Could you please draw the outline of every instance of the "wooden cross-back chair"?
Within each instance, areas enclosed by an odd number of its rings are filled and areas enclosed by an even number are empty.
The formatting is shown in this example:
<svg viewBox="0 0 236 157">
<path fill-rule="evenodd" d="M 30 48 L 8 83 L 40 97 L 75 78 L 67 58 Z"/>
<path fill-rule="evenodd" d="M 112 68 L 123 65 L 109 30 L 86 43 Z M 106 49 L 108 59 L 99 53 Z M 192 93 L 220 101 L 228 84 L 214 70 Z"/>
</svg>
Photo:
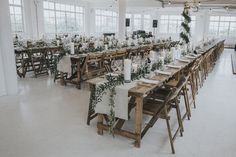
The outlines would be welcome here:
<svg viewBox="0 0 236 157">
<path fill-rule="evenodd" d="M 159 45 L 159 49 L 166 49 L 166 43 L 160 43 Z"/>
<path fill-rule="evenodd" d="M 205 65 L 207 76 L 213 69 L 213 62 L 214 64 L 213 59 L 213 53 L 215 49 L 216 48 L 211 48 L 207 54 L 206 55 L 206 65 Z"/>
<path fill-rule="evenodd" d="M 85 61 L 85 75 L 86 79 L 92 78 L 98 76 L 103 75 L 105 71 L 105 69 L 103 65 L 104 58 L 104 54 L 102 53 L 95 53 L 91 54 L 88 54 Z"/>
<path fill-rule="evenodd" d="M 51 73 L 56 73 L 55 64 L 57 61 L 56 61 L 62 49 L 61 47 L 57 47 L 53 48 L 46 48 L 46 57 L 48 68 L 49 68 Z"/>
<path fill-rule="evenodd" d="M 198 87 L 200 83 L 200 65 L 202 58 L 203 57 L 200 57 L 195 60 L 193 65 L 189 68 L 190 75 L 189 82 L 190 87 L 191 85 L 192 101 L 190 102 L 190 106 L 193 102 L 194 105 L 194 108 L 196 108 L 196 95 L 198 92 Z"/>
<path fill-rule="evenodd" d="M 30 64 L 30 59 L 28 51 L 27 51 L 23 50 L 25 51 L 15 52 L 16 67 L 17 73 L 19 77 L 23 77 L 24 78 L 28 70 L 29 66 L 31 63 Z"/>
<path fill-rule="evenodd" d="M 146 47 L 142 47 L 140 50 L 140 54 L 142 55 L 142 58 L 144 58 L 148 57 L 151 50 L 151 47 L 149 46 L 144 46 Z"/>
<path fill-rule="evenodd" d="M 112 72 L 111 69 L 111 65 L 112 59 L 113 61 L 116 57 L 116 53 L 118 52 L 114 51 L 110 51 L 112 52 L 108 52 L 104 54 L 103 67 L 105 68 L 106 72 Z"/>
<path fill-rule="evenodd" d="M 34 73 L 35 77 L 37 77 L 39 75 L 48 74 L 48 66 L 46 58 L 46 50 L 44 49 L 39 49 L 35 48 L 34 50 L 34 48 L 29 50 L 30 56 L 29 54 L 30 58 L 32 69 Z"/>
<path fill-rule="evenodd" d="M 126 58 L 133 58 L 131 57 L 140 55 L 140 48 L 131 48 L 133 49 L 129 49 L 127 50 L 127 54 Z"/>
<path fill-rule="evenodd" d="M 205 81 L 207 77 L 210 70 L 210 64 L 211 60 L 209 59 L 212 57 L 210 57 L 213 51 L 213 49 L 209 49 L 211 50 L 208 50 L 208 52 L 204 54 L 202 59 L 200 67 L 201 71 L 201 80 L 202 86 L 204 81 L 204 79 Z"/>
<path fill-rule="evenodd" d="M 127 54 L 127 50 L 125 49 L 119 49 L 121 50 L 117 50 L 116 53 L 115 59 L 125 59 Z"/>
<path fill-rule="evenodd" d="M 142 132 L 142 138 L 148 130 L 149 128 L 153 127 L 153 126 L 159 118 L 165 119 L 166 121 L 169 138 L 170 143 L 172 152 L 174 155 L 175 151 L 174 146 L 174 141 L 176 138 L 178 134 L 179 131 L 181 136 L 183 136 L 183 130 L 184 132 L 183 123 L 183 119 L 181 115 L 179 103 L 180 94 L 181 95 L 183 91 L 186 95 L 187 88 L 186 90 L 187 80 L 189 79 L 190 75 L 189 75 L 185 77 L 181 77 L 176 87 L 168 88 L 167 89 L 163 88 L 159 88 L 152 93 L 147 96 L 144 100 L 143 113 L 152 116 L 151 120 L 148 123 L 145 127 Z M 178 122 L 178 127 L 176 131 L 175 131 L 173 135 L 172 133 L 169 120 L 170 120 L 170 116 L 169 112 L 170 112 L 172 108 L 175 108 Z M 189 113 L 189 106 L 190 105 L 186 104 L 186 112 L 183 117 L 187 116 Z"/>
</svg>

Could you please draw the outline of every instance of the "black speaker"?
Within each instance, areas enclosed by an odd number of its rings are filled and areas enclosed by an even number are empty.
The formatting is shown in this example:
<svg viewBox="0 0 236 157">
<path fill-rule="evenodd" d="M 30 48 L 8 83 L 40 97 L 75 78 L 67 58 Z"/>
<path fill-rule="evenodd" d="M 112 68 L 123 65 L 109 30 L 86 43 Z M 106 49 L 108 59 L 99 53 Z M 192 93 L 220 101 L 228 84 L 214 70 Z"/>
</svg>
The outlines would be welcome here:
<svg viewBox="0 0 236 157">
<path fill-rule="evenodd" d="M 153 20 L 153 28 L 157 28 L 158 22 L 158 20 Z"/>
<path fill-rule="evenodd" d="M 126 18 L 126 27 L 129 27 L 130 25 L 130 18 Z"/>
</svg>

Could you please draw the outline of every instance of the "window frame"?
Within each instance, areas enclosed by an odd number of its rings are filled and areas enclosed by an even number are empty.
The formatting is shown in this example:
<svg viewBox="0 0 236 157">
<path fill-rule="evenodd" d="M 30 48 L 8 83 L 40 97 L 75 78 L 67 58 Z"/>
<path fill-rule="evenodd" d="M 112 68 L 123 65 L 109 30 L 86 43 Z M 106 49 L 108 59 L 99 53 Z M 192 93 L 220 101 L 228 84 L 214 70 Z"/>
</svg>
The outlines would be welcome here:
<svg viewBox="0 0 236 157">
<path fill-rule="evenodd" d="M 25 28 L 24 15 L 24 7 L 23 0 L 19 0 L 20 2 L 20 4 L 15 4 L 15 0 L 11 0 L 7 1 L 9 2 L 9 7 L 10 15 L 11 25 L 12 33 L 15 34 L 21 34 L 25 32 Z M 16 20 L 17 22 L 16 17 L 15 8 L 20 8 L 20 12 L 22 13 L 18 14 L 21 16 L 21 23 L 17 23 Z M 16 29 L 16 25 L 19 24 L 20 24 L 22 29 L 20 31 Z M 11 13 L 11 8 L 15 9 L 14 10 L 14 13 Z M 12 16 L 14 16 L 14 20 L 12 22 Z M 12 1 L 13 3 L 10 2 Z"/>
<path fill-rule="evenodd" d="M 208 34 L 209 36 L 213 36 L 228 37 L 235 37 L 236 35 L 233 34 L 236 34 L 236 16 L 232 15 L 212 15 L 209 17 L 209 21 Z M 226 30 L 226 32 L 224 33 L 220 32 L 223 31 Z M 234 27 L 230 27 L 233 25 L 234 23 Z"/>
<path fill-rule="evenodd" d="M 95 33 L 98 35 L 100 35 L 104 33 L 117 33 L 118 31 L 118 25 L 119 21 L 118 16 L 119 16 L 117 12 L 112 10 L 108 10 L 99 8 L 96 8 L 95 11 Z"/>
<path fill-rule="evenodd" d="M 44 22 L 45 33 L 50 34 L 54 34 L 73 33 L 84 33 L 85 31 L 85 10 L 83 6 L 81 6 L 74 4 L 70 4 L 58 2 L 44 0 L 43 2 L 43 6 Z M 48 17 L 45 16 L 45 12 L 50 12 L 54 14 L 54 16 L 51 16 L 52 19 L 54 19 L 54 21 L 52 25 L 54 25 L 54 31 L 48 31 L 47 32 L 46 27 L 51 25 L 46 23 L 46 19 L 48 18 L 50 19 L 50 16 Z M 65 21 L 64 29 L 63 26 L 60 30 L 60 24 L 57 22 L 61 19 Z M 72 29 L 70 29 L 72 21 L 73 21 L 74 24 L 74 28 Z M 71 18 L 73 20 L 69 20 L 70 15 L 71 15 L 75 16 Z M 81 23 L 81 19 L 82 17 L 82 24 L 79 23 Z M 46 6 L 46 3 L 48 3 L 48 6 Z M 77 18 L 78 14 L 80 18 Z M 59 15 L 60 13 L 60 17 Z"/>
<path fill-rule="evenodd" d="M 159 32 L 162 34 L 177 34 L 181 33 L 181 24 L 183 21 L 183 17 L 180 15 L 164 14 L 160 16 L 160 23 Z M 195 33 L 196 21 L 196 16 L 192 15 L 194 16 L 191 16 L 192 21 L 191 21 L 190 25 L 192 35 L 193 34 Z M 163 26 L 164 25 L 166 26 Z M 174 27 L 176 28 L 173 28 Z"/>
</svg>

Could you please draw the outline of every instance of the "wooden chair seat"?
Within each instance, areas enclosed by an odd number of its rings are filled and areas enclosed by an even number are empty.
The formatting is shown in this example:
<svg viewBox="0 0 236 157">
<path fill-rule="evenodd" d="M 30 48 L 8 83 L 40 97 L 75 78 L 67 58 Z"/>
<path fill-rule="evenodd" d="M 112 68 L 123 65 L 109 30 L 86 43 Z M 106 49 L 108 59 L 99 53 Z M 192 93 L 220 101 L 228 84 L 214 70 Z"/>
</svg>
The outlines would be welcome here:
<svg viewBox="0 0 236 157">
<path fill-rule="evenodd" d="M 143 113 L 152 117 L 149 121 L 145 127 L 142 132 L 142 138 L 148 130 L 149 128 L 153 127 L 153 126 L 159 118 L 165 119 L 166 121 L 168 132 L 170 142 L 173 155 L 175 152 L 174 145 L 174 141 L 177 136 L 177 135 L 180 130 L 180 134 L 182 137 L 183 130 L 183 126 L 182 124 L 180 111 L 179 104 L 177 100 L 177 96 L 174 98 L 175 102 L 172 106 L 172 102 L 171 104 L 173 98 L 172 97 L 176 95 L 175 91 L 179 91 L 177 90 L 172 89 L 167 92 L 168 93 L 165 97 L 163 101 L 159 101 L 156 95 L 147 97 L 144 100 L 143 109 Z M 170 116 L 168 114 L 171 110 L 173 105 L 176 110 L 178 122 L 178 126 L 179 125 L 173 136 L 172 137 L 172 133 L 169 121 L 170 120 Z M 158 93 L 156 92 L 161 90 L 156 90 L 155 93 Z"/>
<path fill-rule="evenodd" d="M 173 79 L 169 81 L 165 84 L 167 86 L 176 87 L 178 83 L 178 80 Z"/>
<path fill-rule="evenodd" d="M 146 99 L 145 105 L 144 105 L 143 109 L 143 113 L 148 115 L 153 116 L 156 114 L 160 113 L 164 108 L 164 106 L 163 102 L 158 101 L 156 100 L 150 99 Z"/>
</svg>

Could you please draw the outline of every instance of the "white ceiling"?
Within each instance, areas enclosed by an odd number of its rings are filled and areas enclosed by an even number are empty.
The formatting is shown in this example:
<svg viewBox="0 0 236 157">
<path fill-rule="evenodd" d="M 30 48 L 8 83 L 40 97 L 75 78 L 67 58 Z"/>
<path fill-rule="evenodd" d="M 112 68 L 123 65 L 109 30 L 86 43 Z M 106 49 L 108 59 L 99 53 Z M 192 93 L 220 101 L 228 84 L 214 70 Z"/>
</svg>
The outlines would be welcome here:
<svg viewBox="0 0 236 157">
<path fill-rule="evenodd" d="M 188 2 L 192 3 L 196 3 L 201 2 L 203 4 L 214 4 L 218 5 L 216 4 L 225 5 L 236 4 L 236 0 L 131 0 L 127 0 L 127 3 L 130 4 L 161 4 L 161 2 L 165 2 L 163 3 L 168 4 L 169 2 L 170 1 L 172 3 L 182 3 L 182 4 L 187 1 Z M 107 3 L 116 1 L 118 0 L 83 0 L 86 1 L 93 3 Z"/>
<path fill-rule="evenodd" d="M 236 0 L 127 0 L 127 6 L 128 10 L 144 11 L 146 9 L 154 9 L 163 8 L 163 6 L 168 8 L 173 7 L 183 7 L 186 1 L 190 3 L 190 5 L 199 7 L 201 10 L 204 9 L 217 9 L 215 10 L 221 9 L 225 9 L 226 7 L 230 7 L 230 10 L 232 10 L 236 11 Z M 119 0 L 82 0 L 83 1 L 88 2 L 95 6 L 100 7 L 117 7 L 117 1 Z M 169 6 L 169 1 L 172 3 Z M 78 1 L 82 1 L 80 0 L 78 0 Z M 200 1 L 200 6 L 199 4 Z M 140 8 L 141 10 L 138 9 Z"/>
</svg>

